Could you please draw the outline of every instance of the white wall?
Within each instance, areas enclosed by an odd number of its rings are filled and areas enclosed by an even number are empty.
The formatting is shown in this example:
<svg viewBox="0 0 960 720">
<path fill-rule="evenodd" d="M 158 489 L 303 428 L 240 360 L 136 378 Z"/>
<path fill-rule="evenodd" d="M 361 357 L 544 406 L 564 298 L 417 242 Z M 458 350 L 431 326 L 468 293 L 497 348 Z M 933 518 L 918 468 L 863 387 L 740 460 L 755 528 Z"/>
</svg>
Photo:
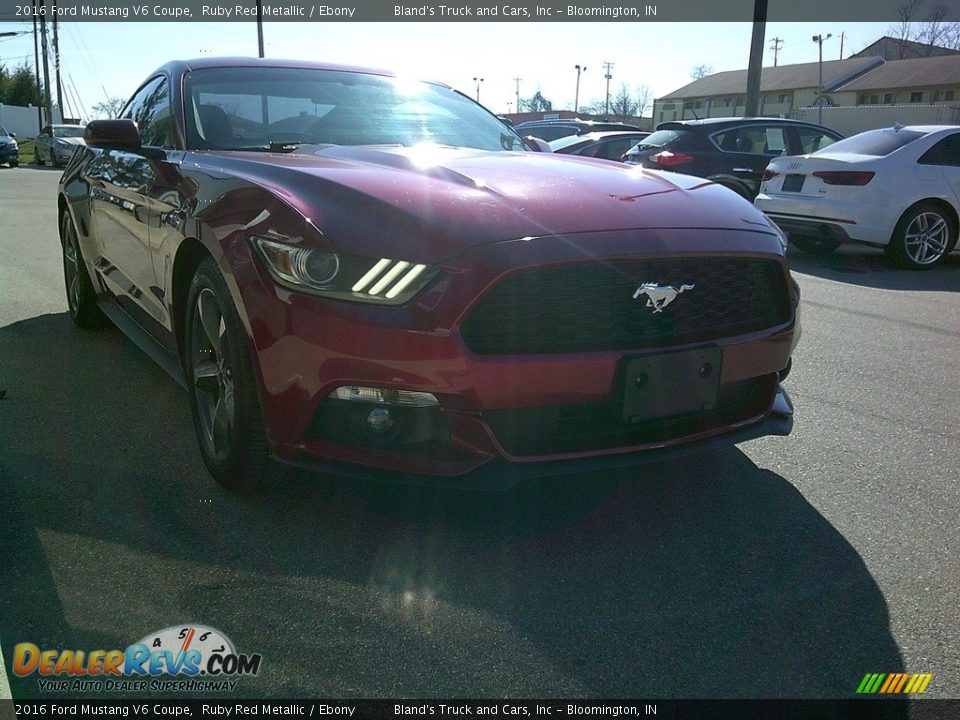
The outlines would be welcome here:
<svg viewBox="0 0 960 720">
<path fill-rule="evenodd" d="M 42 111 L 35 107 L 24 107 L 0 104 L 0 124 L 9 132 L 15 133 L 19 139 L 35 138 L 42 127 L 40 117 Z M 54 118 L 52 122 L 60 122 L 60 115 L 57 107 L 53 107 L 53 114 Z"/>
<path fill-rule="evenodd" d="M 897 123 L 904 125 L 960 125 L 960 108 L 941 105 L 904 104 L 906 105 L 868 105 L 841 107 L 823 107 L 822 124 L 848 136 L 871 129 L 890 127 Z M 799 120 L 818 123 L 819 109 L 814 107 L 795 108 L 791 116 Z"/>
</svg>

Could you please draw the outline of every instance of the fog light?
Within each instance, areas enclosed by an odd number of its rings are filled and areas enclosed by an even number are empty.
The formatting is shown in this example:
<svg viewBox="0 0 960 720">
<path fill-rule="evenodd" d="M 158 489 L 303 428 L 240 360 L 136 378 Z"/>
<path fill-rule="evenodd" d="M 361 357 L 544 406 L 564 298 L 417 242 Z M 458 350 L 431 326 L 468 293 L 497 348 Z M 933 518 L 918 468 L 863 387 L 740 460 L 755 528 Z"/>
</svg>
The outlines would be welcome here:
<svg viewBox="0 0 960 720">
<path fill-rule="evenodd" d="M 389 408 L 382 406 L 376 406 L 368 414 L 366 418 L 367 426 L 373 431 L 377 433 L 383 433 L 388 431 L 394 426 L 395 422 L 394 414 Z"/>
</svg>

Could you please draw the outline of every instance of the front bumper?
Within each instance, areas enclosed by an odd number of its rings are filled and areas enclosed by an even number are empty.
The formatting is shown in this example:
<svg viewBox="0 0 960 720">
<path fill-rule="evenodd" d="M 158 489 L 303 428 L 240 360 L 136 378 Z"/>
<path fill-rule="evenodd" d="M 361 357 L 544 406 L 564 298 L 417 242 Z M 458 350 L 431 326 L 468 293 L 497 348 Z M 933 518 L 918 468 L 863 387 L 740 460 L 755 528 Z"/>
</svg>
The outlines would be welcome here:
<svg viewBox="0 0 960 720">
<path fill-rule="evenodd" d="M 405 307 L 393 308 L 316 298 L 276 287 L 244 242 L 234 244 L 225 259 L 234 275 L 252 338 L 266 427 L 274 456 L 283 462 L 341 475 L 405 482 L 497 487 L 525 478 L 625 467 L 764 436 L 789 434 L 792 424 L 792 407 L 777 383 L 777 373 L 788 365 L 799 332 L 795 286 L 786 282 L 791 296 L 789 320 L 775 327 L 709 341 L 723 354 L 718 393 L 728 404 L 713 415 L 635 428 L 624 425 L 622 369 L 628 358 L 691 350 L 705 345 L 699 342 L 680 346 L 550 354 L 484 355 L 471 352 L 461 333 L 461 323 L 490 288 L 515 268 L 538 267 L 547 256 L 553 264 L 585 261 L 583 240 L 531 239 L 476 248 L 446 262 L 441 276 Z M 442 430 L 430 441 L 399 447 L 385 443 L 350 441 L 328 406 L 330 393 L 346 385 L 430 393 L 437 398 Z M 771 234 L 714 231 L 706 253 L 701 231 L 650 231 L 646 251 L 655 259 L 667 252 L 760 256 L 783 264 L 778 239 Z M 589 258 L 613 258 L 638 255 L 637 236 L 619 232 L 590 237 Z"/>
<path fill-rule="evenodd" d="M 667 447 L 657 447 L 641 451 L 529 463 L 516 463 L 500 458 L 460 475 L 442 476 L 402 471 L 307 457 L 274 456 L 282 464 L 313 472 L 351 479 L 413 486 L 492 491 L 506 490 L 521 482 L 545 478 L 559 478 L 574 475 L 591 475 L 624 471 L 650 464 L 667 462 L 690 455 L 715 450 L 767 436 L 787 436 L 792 432 L 794 407 L 788 393 L 779 386 L 774 404 L 768 416 L 753 424 L 705 439 Z"/>
<path fill-rule="evenodd" d="M 0 163 L 19 163 L 19 150 L 17 145 L 8 145 L 0 147 Z"/>
</svg>

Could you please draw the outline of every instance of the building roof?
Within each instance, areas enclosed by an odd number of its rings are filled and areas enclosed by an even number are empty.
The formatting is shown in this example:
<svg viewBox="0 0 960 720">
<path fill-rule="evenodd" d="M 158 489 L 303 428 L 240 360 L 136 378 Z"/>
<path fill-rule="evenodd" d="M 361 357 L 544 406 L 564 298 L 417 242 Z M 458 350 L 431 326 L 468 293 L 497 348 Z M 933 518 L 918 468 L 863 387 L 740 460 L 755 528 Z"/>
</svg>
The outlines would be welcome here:
<svg viewBox="0 0 960 720">
<path fill-rule="evenodd" d="M 945 55 L 960 55 L 960 51 L 940 46 L 887 36 L 884 36 L 875 41 L 859 52 L 850 57 L 879 56 L 889 61 L 907 59 L 922 58 Z"/>
<path fill-rule="evenodd" d="M 660 100 L 729 95 L 742 95 L 746 93 L 747 79 L 747 69 L 715 73 L 697 80 L 660 98 Z M 760 92 L 764 93 L 803 88 L 815 88 L 819 86 L 819 62 L 808 63 L 762 68 Z M 883 59 L 878 57 L 861 57 L 844 60 L 823 61 L 823 83 L 825 91 L 829 91 L 884 63 Z"/>
<path fill-rule="evenodd" d="M 920 88 L 940 85 L 953 86 L 960 86 L 960 54 L 957 54 L 887 62 L 866 74 L 846 83 L 837 89 L 845 91 L 855 91 L 894 88 Z"/>
</svg>

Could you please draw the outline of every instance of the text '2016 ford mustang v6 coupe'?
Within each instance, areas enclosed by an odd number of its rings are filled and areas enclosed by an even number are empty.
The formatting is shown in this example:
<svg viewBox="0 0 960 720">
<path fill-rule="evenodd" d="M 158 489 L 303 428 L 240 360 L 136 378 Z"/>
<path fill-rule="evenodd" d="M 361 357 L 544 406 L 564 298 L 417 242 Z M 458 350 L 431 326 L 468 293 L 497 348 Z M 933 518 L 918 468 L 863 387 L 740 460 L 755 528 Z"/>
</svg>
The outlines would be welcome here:
<svg viewBox="0 0 960 720">
<path fill-rule="evenodd" d="M 410 81 L 377 71 L 290 61 L 210 58 L 167 64 L 149 77 L 115 120 L 91 122 L 61 181 L 58 209 L 70 316 L 82 327 L 108 316 L 188 387 L 200 452 L 213 477 L 229 488 L 248 488 L 264 479 L 271 458 L 328 474 L 493 487 L 529 477 L 625 466 L 682 451 L 791 431 L 792 407 L 781 387 L 798 337 L 799 292 L 784 261 L 785 236 L 746 201 L 709 181 L 602 161 L 533 151 L 513 130 L 473 101 L 443 84 Z"/>
</svg>

